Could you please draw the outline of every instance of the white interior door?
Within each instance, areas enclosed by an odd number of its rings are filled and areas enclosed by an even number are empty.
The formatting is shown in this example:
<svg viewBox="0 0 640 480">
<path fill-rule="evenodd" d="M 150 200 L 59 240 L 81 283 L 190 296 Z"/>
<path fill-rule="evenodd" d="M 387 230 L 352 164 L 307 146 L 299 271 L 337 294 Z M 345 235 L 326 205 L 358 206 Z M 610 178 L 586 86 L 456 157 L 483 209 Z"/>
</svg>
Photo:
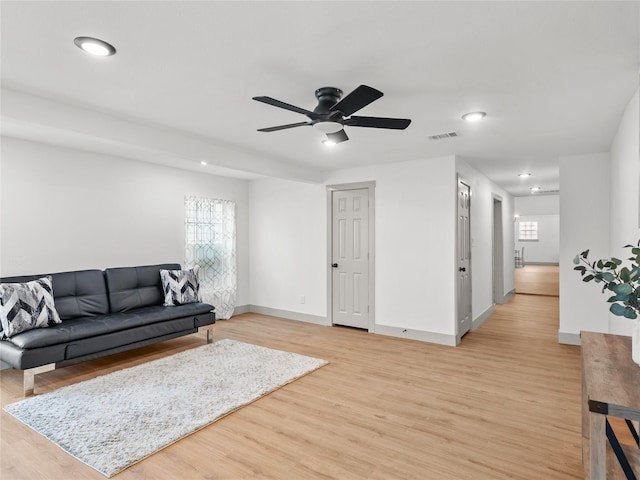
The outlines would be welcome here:
<svg viewBox="0 0 640 480">
<path fill-rule="evenodd" d="M 470 187 L 459 180 L 458 188 L 457 217 L 458 215 L 457 236 L 457 306 L 458 328 L 457 337 L 460 338 L 471 329 L 471 312 L 472 308 L 471 303 L 471 280 L 470 261 L 471 253 L 470 248 L 471 244 L 470 225 Z"/>
<path fill-rule="evenodd" d="M 369 329 L 369 217 L 368 190 L 366 189 L 338 190 L 332 192 L 332 312 L 334 324 Z"/>
</svg>

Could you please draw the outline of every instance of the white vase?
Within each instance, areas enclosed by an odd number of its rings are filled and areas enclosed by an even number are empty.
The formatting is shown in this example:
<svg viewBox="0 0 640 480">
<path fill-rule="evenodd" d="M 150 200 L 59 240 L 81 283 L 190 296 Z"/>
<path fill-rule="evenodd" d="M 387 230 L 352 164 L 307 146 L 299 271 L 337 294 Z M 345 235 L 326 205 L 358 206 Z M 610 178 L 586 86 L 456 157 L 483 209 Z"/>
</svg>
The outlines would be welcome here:
<svg viewBox="0 0 640 480">
<path fill-rule="evenodd" d="M 640 320 L 636 320 L 634 325 L 632 329 L 632 358 L 633 362 L 640 366 Z"/>
</svg>

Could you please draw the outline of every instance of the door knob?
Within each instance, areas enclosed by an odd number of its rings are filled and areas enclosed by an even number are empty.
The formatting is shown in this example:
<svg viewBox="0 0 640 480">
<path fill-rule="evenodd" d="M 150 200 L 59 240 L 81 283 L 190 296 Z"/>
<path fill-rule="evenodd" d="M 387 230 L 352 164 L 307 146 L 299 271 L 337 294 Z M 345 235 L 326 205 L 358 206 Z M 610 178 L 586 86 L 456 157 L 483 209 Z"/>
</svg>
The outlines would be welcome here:
<svg viewBox="0 0 640 480">
<path fill-rule="evenodd" d="M 464 267 L 459 267 L 459 271 L 462 272 L 466 272 L 466 268 Z"/>
<path fill-rule="evenodd" d="M 338 264 L 337 263 L 333 263 L 332 266 L 334 268 L 338 268 Z"/>
</svg>

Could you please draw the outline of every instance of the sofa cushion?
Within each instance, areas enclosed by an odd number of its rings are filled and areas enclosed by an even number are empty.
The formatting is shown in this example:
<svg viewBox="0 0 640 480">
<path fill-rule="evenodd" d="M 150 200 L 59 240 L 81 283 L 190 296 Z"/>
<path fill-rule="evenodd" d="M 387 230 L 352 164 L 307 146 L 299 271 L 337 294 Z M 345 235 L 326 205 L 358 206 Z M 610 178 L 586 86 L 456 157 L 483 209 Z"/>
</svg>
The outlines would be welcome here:
<svg viewBox="0 0 640 480">
<path fill-rule="evenodd" d="M 103 335 L 86 338 L 73 341 L 68 343 L 65 354 L 65 360 L 68 360 L 109 350 L 127 345 L 136 344 L 147 341 L 154 338 L 163 337 L 181 332 L 186 333 L 195 333 L 196 329 L 192 318 L 181 317 L 173 320 L 144 325 L 135 328 L 108 333 Z"/>
<path fill-rule="evenodd" d="M 79 271 L 51 273 L 55 306 L 62 321 L 75 318 L 105 314 L 109 312 L 109 301 L 103 272 L 99 270 L 83 270 Z M 0 282 L 24 282 L 34 280 L 45 275 L 31 275 L 29 276 L 18 276 L 1 278 Z"/>
<path fill-rule="evenodd" d="M 214 308 L 210 305 L 205 303 L 193 303 L 174 307 L 155 306 L 147 307 L 128 312 L 83 318 L 79 318 L 67 321 L 45 330 L 32 330 L 23 332 L 8 339 L 11 343 L 20 348 L 27 349 L 39 348 L 52 345 L 67 343 L 81 339 L 98 336 L 151 324 L 182 318 L 190 318 L 192 327 L 200 326 L 194 318 L 198 315 L 207 314 Z"/>
<path fill-rule="evenodd" d="M 160 270 L 160 274 L 161 278 L 164 295 L 164 305 L 167 306 L 179 305 L 197 302 L 199 301 L 199 283 L 198 276 L 199 266 L 195 265 L 192 269 L 182 270 Z"/>
<path fill-rule="evenodd" d="M 176 270 L 181 268 L 179 264 L 161 264 L 147 266 L 110 268 L 105 270 L 105 275 L 109 299 L 112 312 L 124 312 L 142 307 L 163 305 L 164 297 L 160 275 L 160 269 Z"/>
<path fill-rule="evenodd" d="M 61 321 L 55 307 L 51 276 L 46 276 L 39 279 L 23 283 L 0 283 L 0 338 L 5 339 L 28 330 L 52 326 L 60 323 Z"/>
</svg>

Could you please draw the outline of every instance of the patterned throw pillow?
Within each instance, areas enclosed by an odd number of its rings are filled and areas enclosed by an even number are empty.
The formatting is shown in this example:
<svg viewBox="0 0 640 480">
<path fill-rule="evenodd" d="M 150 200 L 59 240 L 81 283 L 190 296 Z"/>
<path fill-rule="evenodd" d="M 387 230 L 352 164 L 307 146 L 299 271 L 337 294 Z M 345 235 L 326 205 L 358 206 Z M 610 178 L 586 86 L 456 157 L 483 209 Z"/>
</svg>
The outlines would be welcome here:
<svg viewBox="0 0 640 480">
<path fill-rule="evenodd" d="M 52 326 L 62 322 L 55 308 L 51 275 L 26 283 L 10 283 L 0 284 L 0 338 L 4 340 L 24 331 Z"/>
<path fill-rule="evenodd" d="M 164 306 L 180 305 L 199 301 L 199 285 L 198 276 L 199 266 L 195 265 L 192 269 L 184 270 L 160 270 L 160 274 L 165 297 Z"/>
</svg>

